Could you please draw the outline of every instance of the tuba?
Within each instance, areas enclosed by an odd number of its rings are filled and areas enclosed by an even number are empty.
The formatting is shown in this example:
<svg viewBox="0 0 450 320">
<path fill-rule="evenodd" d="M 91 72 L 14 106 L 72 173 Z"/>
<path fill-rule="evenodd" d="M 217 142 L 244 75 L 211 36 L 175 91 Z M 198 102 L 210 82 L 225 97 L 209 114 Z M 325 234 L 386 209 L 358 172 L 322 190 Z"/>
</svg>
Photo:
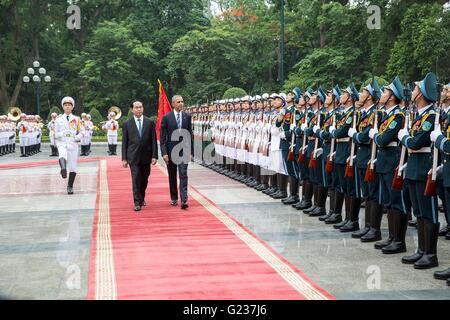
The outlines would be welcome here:
<svg viewBox="0 0 450 320">
<path fill-rule="evenodd" d="M 122 117 L 122 112 L 120 108 L 116 106 L 111 107 L 108 111 L 108 114 L 112 112 L 116 114 L 115 118 L 113 119 L 117 121 L 118 120 Z"/>
<path fill-rule="evenodd" d="M 13 121 L 17 121 L 19 120 L 22 113 L 21 109 L 17 107 L 10 107 L 8 111 L 8 119 Z"/>
</svg>

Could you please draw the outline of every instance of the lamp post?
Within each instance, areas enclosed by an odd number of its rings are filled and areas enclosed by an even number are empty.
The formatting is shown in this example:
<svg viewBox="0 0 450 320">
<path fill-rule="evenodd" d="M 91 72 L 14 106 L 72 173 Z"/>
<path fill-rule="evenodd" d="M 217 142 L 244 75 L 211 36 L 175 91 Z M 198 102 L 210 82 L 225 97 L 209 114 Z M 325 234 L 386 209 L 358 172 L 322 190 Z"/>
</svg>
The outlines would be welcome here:
<svg viewBox="0 0 450 320">
<path fill-rule="evenodd" d="M 28 75 L 23 77 L 23 82 L 26 83 L 30 83 L 31 79 L 34 83 L 35 92 L 36 98 L 36 115 L 40 115 L 40 93 L 42 77 L 44 82 L 49 83 L 51 82 L 51 77 L 47 75 L 46 74 L 46 69 L 42 67 L 41 66 L 39 61 L 34 61 L 33 63 L 33 67 L 28 68 L 27 71 Z"/>
<path fill-rule="evenodd" d="M 281 1 L 280 5 L 280 64 L 279 71 L 280 83 L 282 87 L 284 84 L 284 61 L 285 41 L 285 22 L 284 7 L 285 5 L 284 0 L 279 0 Z"/>
</svg>

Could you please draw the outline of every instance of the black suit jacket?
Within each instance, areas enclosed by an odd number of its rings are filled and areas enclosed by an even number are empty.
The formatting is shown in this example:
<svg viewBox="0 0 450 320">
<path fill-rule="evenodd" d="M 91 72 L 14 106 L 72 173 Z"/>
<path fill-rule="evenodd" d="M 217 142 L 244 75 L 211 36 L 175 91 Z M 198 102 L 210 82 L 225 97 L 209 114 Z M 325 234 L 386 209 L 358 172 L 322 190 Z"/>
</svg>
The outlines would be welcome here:
<svg viewBox="0 0 450 320">
<path fill-rule="evenodd" d="M 171 138 L 174 131 L 178 129 L 178 125 L 176 121 L 175 113 L 172 111 L 168 113 L 162 118 L 161 125 L 160 143 L 162 156 L 169 155 L 171 158 L 171 153 L 174 147 L 181 142 L 181 143 L 190 145 L 190 152 L 193 156 L 193 145 L 192 122 L 191 115 L 185 112 L 182 112 L 182 129 L 189 131 L 189 141 L 183 141 L 183 137 L 173 142 Z"/>
<path fill-rule="evenodd" d="M 140 139 L 137 126 L 134 117 L 125 122 L 123 126 L 122 151 L 122 160 L 127 161 L 130 165 L 137 164 L 150 164 L 152 159 L 158 159 L 158 151 L 157 146 L 156 131 L 154 122 L 144 116 L 143 117 L 143 131 L 142 136 Z"/>
</svg>

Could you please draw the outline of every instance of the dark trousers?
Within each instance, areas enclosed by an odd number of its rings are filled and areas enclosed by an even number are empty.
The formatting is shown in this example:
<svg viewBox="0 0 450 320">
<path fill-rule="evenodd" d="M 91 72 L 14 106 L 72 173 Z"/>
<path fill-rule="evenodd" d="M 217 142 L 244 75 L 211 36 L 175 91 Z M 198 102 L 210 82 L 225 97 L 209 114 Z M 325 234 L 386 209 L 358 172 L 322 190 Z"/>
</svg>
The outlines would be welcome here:
<svg viewBox="0 0 450 320">
<path fill-rule="evenodd" d="M 135 205 L 140 205 L 144 201 L 145 197 L 146 190 L 148 185 L 148 180 L 151 170 L 150 164 L 134 164 L 130 166 L 131 174 L 132 178 L 133 196 Z"/>
<path fill-rule="evenodd" d="M 414 215 L 418 218 L 421 218 L 427 220 L 432 224 L 436 224 L 439 222 L 438 217 L 439 217 L 438 210 L 438 204 L 437 197 L 433 197 L 425 196 L 424 193 L 426 185 L 426 181 L 422 181 L 408 180 L 408 186 L 410 197 L 412 202 L 413 210 Z"/>
<path fill-rule="evenodd" d="M 379 204 L 383 205 L 389 209 L 393 209 L 406 215 L 408 212 L 404 197 L 405 190 L 400 190 L 402 191 L 392 189 L 392 183 L 394 176 L 394 172 L 390 173 L 378 173 L 379 183 Z"/>
<path fill-rule="evenodd" d="M 177 169 L 179 175 L 180 185 L 179 190 L 180 188 L 180 198 L 183 203 L 188 201 L 188 164 L 184 163 L 177 165 L 170 160 L 167 167 L 169 178 L 170 194 L 171 200 L 176 201 L 178 200 L 177 176 Z"/>
</svg>

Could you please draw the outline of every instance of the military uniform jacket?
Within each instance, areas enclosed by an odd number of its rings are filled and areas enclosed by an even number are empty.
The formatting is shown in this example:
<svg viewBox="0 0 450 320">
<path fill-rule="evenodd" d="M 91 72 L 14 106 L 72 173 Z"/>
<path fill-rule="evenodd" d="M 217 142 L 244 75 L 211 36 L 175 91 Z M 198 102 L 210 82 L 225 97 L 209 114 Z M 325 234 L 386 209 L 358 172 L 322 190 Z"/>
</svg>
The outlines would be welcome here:
<svg viewBox="0 0 450 320">
<path fill-rule="evenodd" d="M 55 132 L 55 136 L 58 146 L 61 145 L 65 146 L 68 150 L 78 148 L 78 143 L 84 135 L 82 129 L 81 122 L 80 118 L 71 114 L 68 117 L 64 114 L 57 118 L 56 123 Z"/>
<path fill-rule="evenodd" d="M 340 114 L 338 120 L 338 114 L 336 120 L 337 124 L 336 125 L 336 129 L 333 133 L 333 137 L 336 138 L 336 150 L 335 163 L 343 165 L 345 164 L 350 154 L 350 140 L 348 136 L 348 131 L 350 127 L 352 127 L 354 107 L 350 107 L 349 109 Z"/>
<path fill-rule="evenodd" d="M 446 111 L 442 113 L 443 115 L 443 123 L 441 128 L 444 133 L 438 137 L 435 142 L 435 147 L 441 151 L 441 156 L 443 168 L 443 178 L 444 176 L 443 182 L 445 187 L 450 187 L 450 107 L 447 107 Z"/>
<path fill-rule="evenodd" d="M 357 129 L 358 132 L 353 135 L 353 140 L 357 145 L 356 162 L 357 168 L 366 169 L 369 162 L 371 158 L 371 140 L 369 136 L 369 131 L 373 128 L 373 124 L 375 120 L 375 115 L 377 111 L 377 105 L 372 105 L 366 112 L 362 112 L 358 122 Z M 378 117 L 377 129 L 380 125 L 385 112 L 382 111 L 378 111 Z"/>
<path fill-rule="evenodd" d="M 404 146 L 408 148 L 409 155 L 407 165 L 405 177 L 410 180 L 423 181 L 427 180 L 428 172 L 432 165 L 432 153 L 430 136 L 431 132 L 434 128 L 435 116 L 436 116 L 433 105 L 428 105 L 422 113 L 417 115 L 413 122 L 410 132 L 410 136 L 404 136 L 401 142 Z"/>
<path fill-rule="evenodd" d="M 394 172 L 399 163 L 400 157 L 400 149 L 398 146 L 398 140 L 397 136 L 399 131 L 403 128 L 405 116 L 398 104 L 388 113 L 386 112 L 383 117 L 377 134 L 375 134 L 374 139 L 378 147 L 376 169 L 377 173 L 385 174 Z"/>
<path fill-rule="evenodd" d="M 276 127 L 281 128 L 282 132 L 280 144 L 280 149 L 283 150 L 289 150 L 292 137 L 291 135 L 292 133 L 290 129 L 291 122 L 292 123 L 294 123 L 295 108 L 292 104 L 292 106 L 285 107 L 281 110 L 284 110 L 284 117 L 282 121 L 278 121 L 278 118 L 275 123 Z"/>
</svg>

